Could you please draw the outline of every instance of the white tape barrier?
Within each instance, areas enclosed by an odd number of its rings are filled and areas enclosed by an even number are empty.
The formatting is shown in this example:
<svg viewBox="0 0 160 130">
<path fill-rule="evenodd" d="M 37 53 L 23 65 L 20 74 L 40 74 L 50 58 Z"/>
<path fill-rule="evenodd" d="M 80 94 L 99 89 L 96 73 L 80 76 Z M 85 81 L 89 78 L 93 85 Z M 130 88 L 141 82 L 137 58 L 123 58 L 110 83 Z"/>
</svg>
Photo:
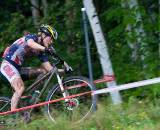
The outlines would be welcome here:
<svg viewBox="0 0 160 130">
<path fill-rule="evenodd" d="M 142 86 L 149 85 L 153 84 L 160 83 L 160 77 L 156 78 L 155 78 L 147 80 L 140 81 L 126 84 L 121 85 L 113 86 L 113 88 L 106 88 L 94 91 L 93 94 L 99 94 L 111 92 L 116 91 L 124 90 L 132 88 L 134 88 Z"/>
</svg>

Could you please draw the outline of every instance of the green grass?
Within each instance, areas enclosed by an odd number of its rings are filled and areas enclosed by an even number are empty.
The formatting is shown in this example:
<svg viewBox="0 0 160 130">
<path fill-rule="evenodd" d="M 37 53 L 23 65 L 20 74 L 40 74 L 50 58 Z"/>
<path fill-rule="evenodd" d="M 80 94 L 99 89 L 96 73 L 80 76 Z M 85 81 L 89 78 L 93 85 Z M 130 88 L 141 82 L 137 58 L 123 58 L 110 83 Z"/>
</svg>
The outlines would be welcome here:
<svg viewBox="0 0 160 130">
<path fill-rule="evenodd" d="M 35 116 L 32 122 L 28 124 L 24 124 L 23 122 L 19 122 L 18 127 L 17 125 L 14 129 L 17 130 L 159 130 L 160 128 L 160 108 L 159 106 L 160 102 L 158 99 L 154 104 L 150 101 L 144 100 L 146 101 L 140 101 L 133 99 L 130 102 L 121 104 L 122 105 L 115 105 L 109 104 L 104 101 L 100 102 L 98 105 L 98 110 L 94 113 L 89 116 L 89 118 L 82 122 L 78 124 L 73 124 L 73 122 L 66 121 L 64 117 L 60 117 L 56 123 L 51 122 L 48 120 L 43 116 Z M 6 128 L 4 129 L 8 130 L 12 129 L 11 127 L 10 128 Z"/>
</svg>

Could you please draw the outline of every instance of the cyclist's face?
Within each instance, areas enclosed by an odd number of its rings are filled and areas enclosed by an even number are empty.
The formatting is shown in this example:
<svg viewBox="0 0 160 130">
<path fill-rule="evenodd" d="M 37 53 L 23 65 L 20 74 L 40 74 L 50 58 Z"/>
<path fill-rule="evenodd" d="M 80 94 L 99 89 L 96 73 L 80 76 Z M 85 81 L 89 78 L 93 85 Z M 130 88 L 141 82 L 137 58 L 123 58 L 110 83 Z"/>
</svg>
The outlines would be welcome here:
<svg viewBox="0 0 160 130">
<path fill-rule="evenodd" d="M 43 40 L 43 43 L 45 47 L 47 47 L 53 42 L 51 37 L 49 36 L 45 36 Z"/>
</svg>

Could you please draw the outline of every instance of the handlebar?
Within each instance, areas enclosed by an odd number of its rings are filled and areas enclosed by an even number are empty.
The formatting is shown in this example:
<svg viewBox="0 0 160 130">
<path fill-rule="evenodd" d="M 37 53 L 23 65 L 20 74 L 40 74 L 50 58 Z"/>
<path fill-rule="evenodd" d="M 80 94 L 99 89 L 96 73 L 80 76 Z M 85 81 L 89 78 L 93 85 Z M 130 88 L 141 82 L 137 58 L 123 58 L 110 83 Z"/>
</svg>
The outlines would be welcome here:
<svg viewBox="0 0 160 130">
<path fill-rule="evenodd" d="M 66 72 L 70 72 L 73 71 L 72 67 L 65 61 L 56 53 L 56 51 L 53 46 L 50 47 L 52 50 L 50 54 L 51 55 L 53 60 L 58 59 L 58 61 L 55 65 L 54 63 L 55 66 L 59 64 L 60 64 L 64 65 L 64 69 Z"/>
</svg>

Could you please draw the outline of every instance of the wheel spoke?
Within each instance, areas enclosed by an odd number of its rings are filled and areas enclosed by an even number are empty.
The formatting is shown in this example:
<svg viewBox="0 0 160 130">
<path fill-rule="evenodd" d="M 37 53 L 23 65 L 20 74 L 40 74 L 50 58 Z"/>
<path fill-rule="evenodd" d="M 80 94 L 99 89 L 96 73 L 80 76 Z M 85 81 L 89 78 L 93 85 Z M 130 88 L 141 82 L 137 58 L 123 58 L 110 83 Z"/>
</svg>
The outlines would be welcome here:
<svg viewBox="0 0 160 130">
<path fill-rule="evenodd" d="M 63 101 L 59 101 L 59 102 L 48 105 L 47 112 L 48 116 L 53 120 L 56 121 L 62 114 L 69 120 L 73 122 L 77 122 L 82 120 L 82 119 L 86 118 L 88 114 L 92 111 L 93 107 L 96 107 L 96 104 L 94 103 L 96 99 L 95 95 L 82 95 L 80 96 L 68 99 L 68 101 L 67 102 Z M 65 86 L 65 91 L 69 94 L 68 96 L 85 92 L 88 92 L 95 89 L 93 84 L 90 83 L 86 78 L 78 77 L 71 77 L 73 78 L 69 78 L 63 82 L 63 86 Z M 58 85 L 56 88 L 52 90 L 52 91 L 48 96 L 48 100 L 52 100 L 56 99 L 64 97 L 63 96 L 61 92 L 60 94 L 59 87 Z M 79 87 L 74 87 L 74 86 L 78 86 Z M 67 89 L 68 88 L 70 89 Z"/>
<path fill-rule="evenodd" d="M 4 97 L 0 97 L 0 112 L 4 112 L 10 110 L 10 100 L 9 99 Z"/>
<path fill-rule="evenodd" d="M 6 106 L 10 103 L 5 103 L 7 104 L 4 104 L 2 108 L 0 109 L 0 113 Z"/>
</svg>

